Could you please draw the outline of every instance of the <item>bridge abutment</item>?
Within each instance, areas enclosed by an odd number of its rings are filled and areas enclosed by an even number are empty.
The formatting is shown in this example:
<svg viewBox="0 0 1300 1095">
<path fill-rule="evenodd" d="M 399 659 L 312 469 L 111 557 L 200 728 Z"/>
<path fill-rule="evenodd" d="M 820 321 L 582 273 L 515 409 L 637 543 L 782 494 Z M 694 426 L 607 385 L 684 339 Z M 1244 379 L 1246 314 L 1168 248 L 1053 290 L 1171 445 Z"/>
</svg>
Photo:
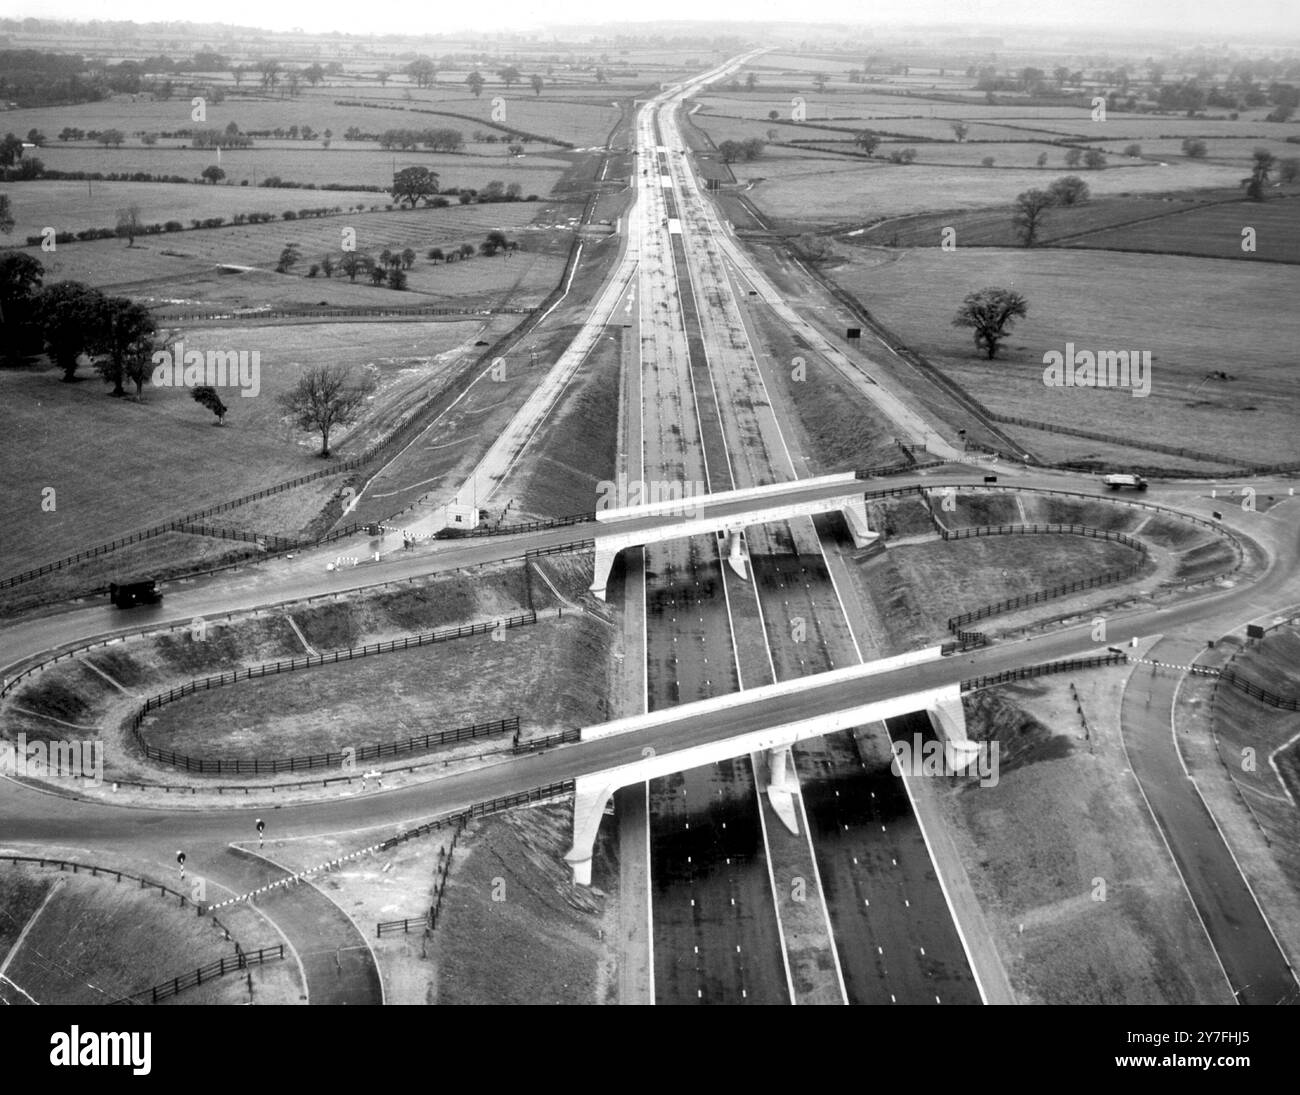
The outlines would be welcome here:
<svg viewBox="0 0 1300 1095">
<path fill-rule="evenodd" d="M 969 740 L 959 686 L 955 686 L 940 698 L 936 704 L 927 711 L 932 727 L 944 746 L 945 761 L 950 770 L 963 773 L 979 755 L 979 743 Z"/>
<path fill-rule="evenodd" d="M 589 589 L 600 601 L 605 601 L 608 582 L 617 553 L 615 549 L 603 548 L 597 543 L 594 555 L 593 579 Z"/>
<path fill-rule="evenodd" d="M 856 548 L 864 548 L 879 538 L 879 533 L 871 530 L 867 515 L 865 499 L 859 497 L 841 508 L 843 515 Z"/>
</svg>

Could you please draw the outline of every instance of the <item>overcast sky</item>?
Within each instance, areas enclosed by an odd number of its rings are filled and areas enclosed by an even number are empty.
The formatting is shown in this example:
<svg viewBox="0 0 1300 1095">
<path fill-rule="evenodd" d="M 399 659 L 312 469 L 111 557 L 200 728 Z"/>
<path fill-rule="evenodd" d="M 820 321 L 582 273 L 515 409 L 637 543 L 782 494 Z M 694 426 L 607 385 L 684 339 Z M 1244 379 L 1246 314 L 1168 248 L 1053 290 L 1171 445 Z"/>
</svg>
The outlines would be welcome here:
<svg viewBox="0 0 1300 1095">
<path fill-rule="evenodd" d="M 728 19 L 743 24 L 760 20 L 908 24 L 934 23 L 1092 26 L 1115 30 L 1163 27 L 1186 30 L 1254 32 L 1271 31 L 1291 39 L 1300 32 L 1299 0 L 1039 0 L 815 0 L 811 3 L 788 0 L 658 0 L 642 5 L 612 4 L 607 0 L 491 0 L 491 4 L 360 4 L 352 0 L 226 0 L 200 5 L 179 4 L 174 0 L 119 0 L 108 6 L 100 0 L 3 0 L 0 7 L 12 15 L 45 18 L 217 22 L 281 29 L 367 33 L 446 31 L 477 25 L 478 29 L 535 28 L 548 23 L 601 23 L 613 19 Z"/>
</svg>

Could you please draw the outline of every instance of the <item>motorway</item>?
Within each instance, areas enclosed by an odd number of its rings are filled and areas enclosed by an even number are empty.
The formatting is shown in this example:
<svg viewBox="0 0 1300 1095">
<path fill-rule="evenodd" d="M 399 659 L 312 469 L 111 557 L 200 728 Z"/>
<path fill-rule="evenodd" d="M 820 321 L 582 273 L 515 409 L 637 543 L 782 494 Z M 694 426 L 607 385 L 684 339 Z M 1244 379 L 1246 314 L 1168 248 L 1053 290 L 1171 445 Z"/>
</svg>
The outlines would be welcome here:
<svg viewBox="0 0 1300 1095">
<path fill-rule="evenodd" d="M 662 724 L 619 736 L 600 737 L 382 793 L 276 809 L 276 839 L 355 829 L 384 832 L 496 797 L 634 762 L 648 746 L 660 755 L 757 730 L 1056 658 L 1097 652 L 1087 624 L 852 681 L 833 681 L 801 693 L 715 710 L 700 701 L 745 687 L 860 661 L 843 605 L 832 605 L 830 572 L 804 580 L 795 611 L 811 618 L 819 655 L 787 647 L 788 615 L 776 622 L 769 608 L 795 576 L 826 560 L 811 520 L 749 530 L 754 584 L 739 583 L 726 569 L 713 536 L 663 543 L 645 552 L 650 709 L 673 709 Z M 644 478 L 705 482 L 716 491 L 792 478 L 788 454 L 736 305 L 735 274 L 756 287 L 765 303 L 808 338 L 808 324 L 789 309 L 721 227 L 683 160 L 671 152 L 662 161 L 674 185 L 659 185 L 659 155 L 638 158 L 655 160 L 654 174 L 638 175 L 637 341 L 640 349 L 640 464 Z M 746 757 L 708 772 L 688 772 L 652 790 L 652 854 L 661 999 L 789 999 L 778 965 L 780 943 L 769 883 L 754 866 L 764 853 L 754 774 Z M 904 998 L 962 999 L 970 980 L 951 960 L 951 941 L 937 937 L 902 964 L 891 961 L 916 941 L 898 929 L 915 899 L 927 925 L 945 917 L 922 870 L 894 889 L 896 916 L 882 923 L 857 909 L 862 877 L 845 870 L 847 860 L 876 859 L 865 877 L 886 877 L 880 846 L 830 838 L 837 826 L 899 825 L 904 807 L 880 785 L 847 779 L 843 742 L 797 756 L 801 777 L 831 776 L 805 802 L 835 935 L 855 941 L 839 950 L 845 988 L 854 1000 L 883 999 L 881 986 L 897 978 Z M 0 837 L 7 842 L 73 845 L 104 862 L 125 846 L 148 850 L 161 877 L 178 842 L 190 846 L 193 868 L 234 894 L 244 888 L 250 869 L 226 853 L 228 843 L 248 838 L 255 810 L 124 806 L 61 797 L 6 780 L 0 783 Z M 324 571 L 325 561 L 357 549 L 341 545 L 169 587 L 166 603 L 131 627 L 176 625 L 508 559 L 590 537 L 595 526 L 583 525 L 511 537 L 441 542 L 350 571 Z M 1109 643 L 1259 616 L 1296 599 L 1288 590 L 1300 563 L 1300 521 L 1287 505 L 1247 533 L 1240 515 L 1228 514 L 1237 531 L 1259 537 L 1270 558 L 1260 577 L 1170 605 L 1140 608 L 1108 618 Z M 1248 998 L 1266 998 L 1289 977 L 1262 918 L 1243 920 L 1240 902 L 1223 901 L 1223 922 L 1206 924 L 1232 984 Z M 16 621 L 0 629 L 0 662 L 7 677 L 46 652 L 123 630 L 123 615 L 101 605 Z M 703 964 L 684 960 L 699 927 L 677 899 L 697 886 L 722 908 Z M 979 485 L 986 469 L 944 467 L 861 484 L 861 489 Z M 681 148 L 667 105 L 682 95 L 676 88 L 646 107 L 638 121 L 638 146 Z M 1094 480 L 1000 467 L 1000 485 L 1109 496 Z M 629 284 L 626 261 L 608 283 L 583 333 L 602 332 Z M 1174 803 L 1155 812 L 1170 833 L 1174 854 L 1205 839 Z M 882 407 L 936 452 L 949 453 L 947 443 L 882 390 Z M 1162 498 L 1204 518 L 1212 507 L 1202 484 L 1169 485 Z M 768 677 L 742 673 L 742 643 L 766 653 Z M 676 518 L 651 514 L 628 518 L 620 531 L 651 532 Z M 1207 881 L 1240 895 L 1239 876 L 1216 859 Z M 734 499 L 705 508 L 711 521 L 742 515 L 754 502 Z M 889 838 L 921 864 L 925 848 L 902 830 Z M 310 977 L 314 999 L 330 999 L 321 958 Z M 796 490 L 804 498 L 843 496 L 843 485 Z M 873 961 L 867 940 L 889 941 L 891 962 Z M 368 983 L 350 1000 L 374 1000 L 379 987 Z M 527 441 L 520 432 L 503 448 L 514 456 Z M 755 599 L 754 619 L 732 599 Z M 683 223 L 682 235 L 666 231 L 669 218 Z M 854 804 L 834 801 L 846 789 Z"/>
</svg>

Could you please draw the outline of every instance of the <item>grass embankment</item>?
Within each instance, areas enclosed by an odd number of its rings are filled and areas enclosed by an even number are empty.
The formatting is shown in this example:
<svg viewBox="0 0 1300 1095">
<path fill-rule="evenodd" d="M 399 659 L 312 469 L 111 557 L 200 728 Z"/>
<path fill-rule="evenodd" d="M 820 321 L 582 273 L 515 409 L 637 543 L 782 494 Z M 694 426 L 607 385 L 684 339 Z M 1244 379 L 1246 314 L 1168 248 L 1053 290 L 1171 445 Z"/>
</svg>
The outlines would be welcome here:
<svg viewBox="0 0 1300 1095">
<path fill-rule="evenodd" d="M 1300 890 L 1300 824 L 1295 807 L 1285 796 L 1300 802 L 1300 715 L 1270 707 L 1234 688 L 1220 685 L 1214 692 L 1212 709 L 1214 730 L 1221 757 L 1230 758 L 1232 780 L 1248 790 L 1250 808 L 1269 836 L 1270 848 L 1294 885 Z M 1231 661 L 1232 669 L 1246 680 L 1279 695 L 1300 697 L 1300 635 L 1294 627 L 1270 631 L 1262 642 L 1254 642 Z M 1248 750 L 1253 750 L 1254 764 L 1241 763 Z"/>
<path fill-rule="evenodd" d="M 601 889 L 575 888 L 562 857 L 572 843 L 570 808 L 566 804 L 522 810 L 474 824 L 461 840 L 445 896 L 434 948 L 438 970 L 437 1004 L 588 1004 L 613 1002 L 617 989 L 612 948 L 607 950 L 606 937 L 612 942 L 616 914 Z M 599 887 L 615 886 L 618 875 L 615 846 L 606 833 L 597 839 L 593 878 Z"/>
<path fill-rule="evenodd" d="M 967 700 L 967 731 L 972 738 L 999 742 L 999 782 L 984 788 L 972 780 L 957 781 L 941 799 L 977 895 L 994 929 L 1015 992 L 1024 1003 L 1223 1003 L 1228 992 L 1175 870 L 1131 780 L 1124 776 L 1126 763 L 1116 729 L 1123 676 L 1119 671 L 1099 670 L 977 693 Z"/>
<path fill-rule="evenodd" d="M 234 947 L 210 918 L 198 918 L 155 890 L 141 890 L 136 883 L 80 874 L 53 874 L 26 867 L 0 866 L 0 905 L 8 909 L 7 928 L 32 923 L 29 932 L 7 967 L 6 978 L 41 1004 L 99 1004 L 132 993 L 234 954 Z M 291 958 L 253 970 L 253 999 L 259 1002 L 288 1002 L 298 999 L 297 967 Z M 181 996 L 177 1002 L 248 1002 L 247 979 L 234 975 L 198 991 L 202 996 Z M 270 938 L 243 945 L 270 945 Z"/>
<path fill-rule="evenodd" d="M 1013 596 L 1127 567 L 1139 559 L 1134 550 L 1121 544 L 1066 535 L 1032 535 L 928 542 L 900 547 L 872 557 L 861 564 L 861 575 L 867 587 L 878 591 L 878 606 L 890 635 L 892 651 L 950 639 L 946 626 L 947 618 Z M 1102 598 L 1113 595 L 1113 588 L 1101 587 L 1094 592 Z M 985 628 L 997 626 L 995 616 Z"/>
<path fill-rule="evenodd" d="M 233 685 L 187 698 L 155 715 L 145 730 L 151 743 L 198 755 L 279 756 L 325 750 L 351 724 L 347 745 L 401 739 L 426 730 L 402 730 L 402 713 L 436 724 L 425 729 L 441 729 L 519 712 L 519 702 L 510 684 L 519 674 L 543 691 L 544 652 L 550 652 L 575 675 L 570 688 L 541 706 L 546 718 L 560 721 L 565 703 L 584 696 L 580 671 L 584 659 L 602 658 L 603 643 L 590 621 L 567 619 L 505 632 L 505 642 L 474 638 Z M 554 604 L 554 596 L 537 577 L 519 565 L 506 565 L 473 577 L 452 574 L 342 603 L 327 602 L 208 627 L 206 640 L 197 642 L 185 631 L 93 651 L 49 669 L 17 691 L 6 721 L 9 732 L 25 731 L 30 739 L 67 737 L 67 724 L 94 727 L 122 708 L 125 694 L 152 694 L 194 678 L 305 655 L 304 638 L 317 653 L 382 641 L 402 635 L 514 615 Z M 374 699 L 410 688 L 408 697 L 394 704 L 395 719 L 377 723 Z M 348 724 L 336 716 L 333 728 L 311 728 L 331 701 L 356 717 Z M 579 720 L 595 714 L 595 690 L 585 689 L 590 705 L 578 701 L 571 714 Z M 430 680 L 438 680 L 458 701 L 430 692 Z M 573 642 L 584 649 L 581 654 L 568 651 Z M 475 667 L 488 666 L 480 681 Z M 118 753 L 108 750 L 110 768 Z"/>
</svg>

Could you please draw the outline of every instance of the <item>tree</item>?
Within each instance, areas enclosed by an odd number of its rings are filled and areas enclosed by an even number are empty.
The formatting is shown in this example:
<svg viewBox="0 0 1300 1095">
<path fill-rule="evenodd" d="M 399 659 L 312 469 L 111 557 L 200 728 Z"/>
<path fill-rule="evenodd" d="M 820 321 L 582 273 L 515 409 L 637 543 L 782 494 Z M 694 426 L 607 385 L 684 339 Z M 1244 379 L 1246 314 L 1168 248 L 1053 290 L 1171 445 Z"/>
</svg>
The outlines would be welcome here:
<svg viewBox="0 0 1300 1095">
<path fill-rule="evenodd" d="M 106 147 L 111 146 L 115 148 L 120 146 L 125 140 L 125 136 L 120 130 L 114 129 L 108 129 L 101 132 L 98 139 L 100 144 Z"/>
<path fill-rule="evenodd" d="M 536 96 L 540 96 L 540 93 L 544 85 L 544 78 L 540 75 L 535 74 L 530 77 L 530 82 L 531 86 L 534 91 Z"/>
<path fill-rule="evenodd" d="M 7 235 L 11 233 L 15 225 L 15 219 L 13 215 L 9 195 L 0 195 L 0 231 Z"/>
<path fill-rule="evenodd" d="M 302 77 L 306 79 L 313 88 L 317 86 L 324 78 L 325 72 L 322 66 L 318 63 L 314 63 L 302 71 Z"/>
<path fill-rule="evenodd" d="M 953 326 L 973 328 L 976 349 L 985 351 L 989 360 L 994 359 L 999 343 L 1010 333 L 1015 317 L 1025 317 L 1027 310 L 1027 302 L 1019 293 L 996 287 L 987 287 L 967 295 L 953 321 Z"/>
<path fill-rule="evenodd" d="M 475 252 L 473 245 L 468 243 L 463 243 L 458 247 L 458 252 L 463 260 L 464 259 L 472 257 Z"/>
<path fill-rule="evenodd" d="M 1083 158 L 1084 166 L 1091 170 L 1097 170 L 1105 167 L 1107 162 L 1104 154 L 1099 149 L 1088 149 Z"/>
<path fill-rule="evenodd" d="M 382 87 L 386 87 L 386 83 L 391 77 L 391 73 L 386 70 L 381 70 L 376 74 L 376 78 Z"/>
<path fill-rule="evenodd" d="M 103 299 L 92 337 L 92 350 L 96 352 L 95 369 L 105 381 L 113 385 L 112 397 L 125 396 L 124 382 L 129 379 L 135 384 L 137 400 L 141 397 L 144 382 L 152 374 L 152 356 L 155 344 L 156 324 L 148 308 L 123 296 Z"/>
<path fill-rule="evenodd" d="M 230 68 L 231 75 L 234 79 L 235 84 L 237 88 L 241 85 L 245 70 L 243 66 L 235 65 Z"/>
<path fill-rule="evenodd" d="M 427 253 L 427 258 L 436 263 L 444 259 L 444 254 L 441 248 L 435 248 L 430 249 Z"/>
<path fill-rule="evenodd" d="M 522 75 L 517 67 L 513 65 L 508 65 L 498 70 L 497 75 L 505 84 L 508 89 L 520 80 Z"/>
<path fill-rule="evenodd" d="M 92 345 L 104 298 L 100 292 L 83 283 L 75 281 L 63 281 L 44 288 L 36 298 L 35 305 L 37 320 L 43 334 L 47 352 L 58 367 L 63 369 L 63 382 L 74 382 L 79 356 Z"/>
<path fill-rule="evenodd" d="M 416 83 L 417 89 L 431 86 L 435 83 L 436 75 L 436 65 L 432 59 L 425 57 L 419 57 L 407 65 L 403 71 Z"/>
<path fill-rule="evenodd" d="M 1142 153 L 1141 145 L 1136 143 L 1131 143 L 1124 149 L 1123 154 L 1127 157 L 1140 157 Z"/>
<path fill-rule="evenodd" d="M 348 367 L 327 365 L 308 368 L 294 386 L 280 396 L 279 401 L 300 429 L 318 431 L 322 439 L 321 457 L 330 456 L 330 435 L 334 428 L 348 425 L 354 421 L 373 387 L 372 383 L 365 380 L 354 383 Z"/>
<path fill-rule="evenodd" d="M 292 268 L 300 259 L 299 249 L 297 243 L 290 243 L 284 247 L 280 255 L 275 269 L 277 273 L 286 274 L 290 272 Z"/>
<path fill-rule="evenodd" d="M 412 209 L 420 200 L 429 198 L 438 193 L 438 174 L 423 166 L 411 166 L 403 169 L 394 174 L 390 193 L 397 202 L 409 202 Z"/>
<path fill-rule="evenodd" d="M 959 143 L 964 140 L 969 131 L 969 126 L 963 122 L 953 122 L 951 127 L 956 139 Z"/>
<path fill-rule="evenodd" d="M 278 85 L 281 68 L 281 63 L 275 59 L 265 59 L 256 66 L 260 73 L 262 86 L 268 90 L 273 89 Z"/>
<path fill-rule="evenodd" d="M 469 73 L 465 81 L 471 92 L 476 98 L 480 97 L 486 81 L 480 72 L 474 70 Z"/>
<path fill-rule="evenodd" d="M 1086 203 L 1090 197 L 1089 185 L 1077 176 L 1065 176 L 1054 181 L 1048 189 L 1056 203 L 1063 206 L 1069 206 Z"/>
<path fill-rule="evenodd" d="M 911 163 L 915 160 L 916 154 L 916 150 L 909 147 L 893 151 L 889 155 L 889 159 L 891 163 L 907 165 Z"/>
<path fill-rule="evenodd" d="M 1036 160 L 1036 163 L 1039 168 L 1046 166 L 1048 159 L 1048 155 L 1045 151 L 1039 154 Z"/>
<path fill-rule="evenodd" d="M 224 419 L 228 410 L 214 387 L 206 385 L 200 385 L 191 390 L 192 398 L 202 406 L 210 410 L 217 418 L 217 425 L 224 425 Z"/>
<path fill-rule="evenodd" d="M 1077 167 L 1082 159 L 1083 154 L 1081 149 L 1075 148 L 1070 148 L 1066 153 L 1064 159 L 1066 166 L 1071 167 Z"/>
<path fill-rule="evenodd" d="M 1300 175 L 1300 158 L 1294 157 L 1289 157 L 1278 160 L 1279 176 L 1280 181 L 1286 183 L 1294 183 Z"/>
<path fill-rule="evenodd" d="M 0 354 L 18 350 L 19 340 L 16 336 L 18 330 L 27 326 L 31 320 L 37 294 L 40 288 L 44 272 L 42 264 L 33 257 L 18 250 L 0 251 Z M 7 200 L 5 196 L 0 196 L 0 204 Z"/>
<path fill-rule="evenodd" d="M 393 290 L 401 291 L 406 289 L 407 285 L 407 276 L 400 266 L 394 266 L 388 273 L 387 277 L 388 281 L 388 287 Z"/>
<path fill-rule="evenodd" d="M 215 185 L 227 176 L 222 168 L 214 164 L 207 167 L 201 172 L 201 177 L 207 181 Z"/>
<path fill-rule="evenodd" d="M 143 231 L 139 205 L 133 204 L 117 212 L 116 233 L 120 237 L 128 237 L 128 247 L 133 247 L 135 236 Z"/>
<path fill-rule="evenodd" d="M 818 92 L 824 92 L 826 88 L 829 78 L 828 74 L 824 72 L 817 72 L 812 79 Z"/>
<path fill-rule="evenodd" d="M 981 162 L 983 167 L 989 168 L 993 167 L 995 163 L 995 158 L 992 156 L 985 156 Z"/>
<path fill-rule="evenodd" d="M 1266 149 L 1257 147 L 1254 151 L 1251 173 L 1248 177 L 1242 180 L 1242 185 L 1246 187 L 1248 198 L 1254 201 L 1264 201 L 1264 189 L 1269 180 L 1270 173 L 1276 162 L 1276 157 Z"/>
<path fill-rule="evenodd" d="M 758 83 L 757 73 L 751 72 L 746 75 L 745 86 L 748 91 L 754 91 Z"/>
<path fill-rule="evenodd" d="M 372 262 L 369 266 L 368 271 L 370 277 L 373 285 L 377 287 L 383 284 L 388 276 L 388 271 L 382 262 L 376 263 Z"/>
<path fill-rule="evenodd" d="M 357 275 L 366 273 L 369 267 L 369 261 L 366 257 L 355 252 L 345 252 L 339 263 L 340 268 L 348 277 L 350 282 L 355 283 Z"/>
<path fill-rule="evenodd" d="M 776 110 L 771 110 L 768 114 L 768 118 L 772 121 L 777 121 L 780 117 L 780 113 Z"/>
<path fill-rule="evenodd" d="M 881 142 L 881 138 L 876 134 L 868 129 L 857 134 L 855 138 L 855 144 L 863 150 L 868 155 L 872 155 Z"/>
<path fill-rule="evenodd" d="M 724 140 L 718 146 L 718 150 L 722 157 L 723 163 L 728 164 L 734 163 L 740 157 L 742 150 L 740 142 L 733 140 Z"/>
<path fill-rule="evenodd" d="M 400 257 L 403 269 L 409 270 L 412 267 L 417 256 L 415 251 L 411 248 L 407 247 L 402 252 Z"/>
<path fill-rule="evenodd" d="M 1047 211 L 1055 202 L 1054 194 L 1040 189 L 1031 189 L 1018 195 L 1015 202 L 1013 221 L 1025 247 L 1033 247 Z"/>
<path fill-rule="evenodd" d="M 1185 138 L 1182 143 L 1182 152 L 1189 158 L 1202 158 L 1206 156 L 1207 152 L 1207 147 L 1204 141 L 1191 138 Z"/>
</svg>

